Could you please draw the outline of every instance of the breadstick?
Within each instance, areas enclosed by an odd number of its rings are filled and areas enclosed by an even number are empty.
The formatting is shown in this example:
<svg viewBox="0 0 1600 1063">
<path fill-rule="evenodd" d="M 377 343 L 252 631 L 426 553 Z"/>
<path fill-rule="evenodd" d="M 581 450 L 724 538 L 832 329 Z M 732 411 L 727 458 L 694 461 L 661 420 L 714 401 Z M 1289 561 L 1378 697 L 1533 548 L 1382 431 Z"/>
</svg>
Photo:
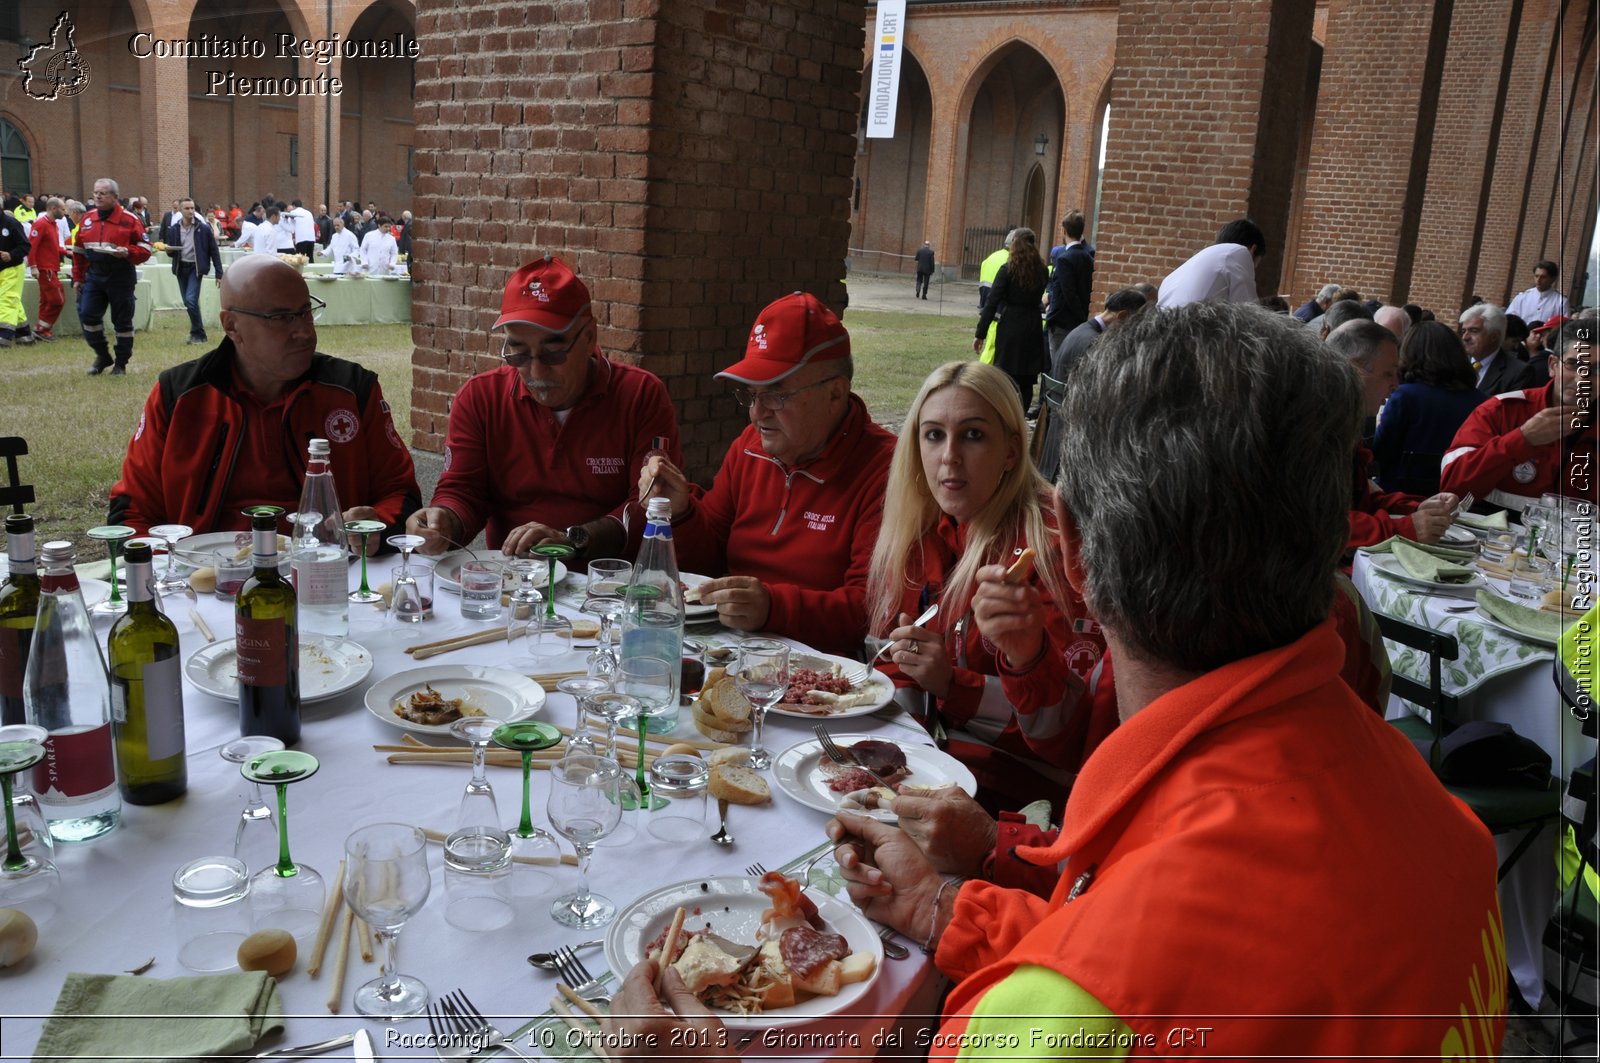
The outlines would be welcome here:
<svg viewBox="0 0 1600 1063">
<path fill-rule="evenodd" d="M 341 928 L 338 935 L 340 944 L 336 958 L 332 984 L 326 1003 L 331 1014 L 339 1014 L 344 981 L 349 959 L 351 931 L 355 913 L 346 906 L 342 906 Z"/>
<path fill-rule="evenodd" d="M 686 915 L 686 910 L 681 906 L 676 909 L 663 946 L 662 959 L 658 969 L 655 988 L 658 997 L 662 991 L 662 979 L 665 971 L 671 962 Z"/>
<path fill-rule="evenodd" d="M 1036 551 L 1030 547 L 1024 549 L 1016 559 L 1007 569 L 1002 578 L 1004 583 L 1014 585 L 1020 584 L 1026 581 L 1031 574 L 1036 560 Z"/>
<path fill-rule="evenodd" d="M 610 1056 L 603 1048 L 598 1034 L 584 1026 L 578 1018 L 559 996 L 551 999 L 552 1011 L 559 1015 L 566 1024 L 580 1035 L 584 1044 L 601 1060 L 611 1060 Z"/>
<path fill-rule="evenodd" d="M 372 934 L 369 926 L 364 920 L 359 918 L 355 920 L 361 955 L 364 962 L 371 963 L 374 957 Z"/>
<path fill-rule="evenodd" d="M 308 975 L 314 978 L 319 975 L 328 942 L 342 903 L 342 883 L 345 873 L 346 861 L 342 859 L 330 894 L 326 901 L 318 932 L 306 970 Z"/>
<path fill-rule="evenodd" d="M 592 1002 L 580 996 L 566 983 L 558 981 L 557 986 L 558 992 L 569 1001 L 598 1022 L 603 1021 L 604 1016 L 595 1006 Z"/>
</svg>

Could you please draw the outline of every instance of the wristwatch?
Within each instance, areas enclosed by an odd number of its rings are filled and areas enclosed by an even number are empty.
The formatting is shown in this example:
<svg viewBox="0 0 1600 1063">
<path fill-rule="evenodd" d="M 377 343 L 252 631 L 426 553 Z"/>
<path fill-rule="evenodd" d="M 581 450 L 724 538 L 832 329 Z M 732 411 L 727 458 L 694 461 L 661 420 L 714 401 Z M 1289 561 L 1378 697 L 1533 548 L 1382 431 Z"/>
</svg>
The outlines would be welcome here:
<svg viewBox="0 0 1600 1063">
<path fill-rule="evenodd" d="M 564 534 L 578 556 L 583 556 L 585 553 L 591 537 L 591 533 L 586 526 L 580 524 L 570 526 L 565 529 Z"/>
</svg>

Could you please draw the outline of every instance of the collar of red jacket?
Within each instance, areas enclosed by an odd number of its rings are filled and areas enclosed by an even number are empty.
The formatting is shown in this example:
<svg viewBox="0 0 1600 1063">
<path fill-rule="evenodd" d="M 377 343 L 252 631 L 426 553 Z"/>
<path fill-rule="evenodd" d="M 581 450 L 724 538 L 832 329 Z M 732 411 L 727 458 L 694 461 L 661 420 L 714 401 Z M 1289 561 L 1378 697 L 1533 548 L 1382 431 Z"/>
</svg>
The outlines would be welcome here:
<svg viewBox="0 0 1600 1063">
<path fill-rule="evenodd" d="M 1063 816 L 1063 828 L 1053 845 L 1018 849 L 1018 856 L 1035 865 L 1057 863 L 1082 849 L 1197 739 L 1219 726 L 1274 708 L 1338 679 L 1345 650 L 1331 617 L 1288 645 L 1227 664 L 1161 696 L 1121 723 L 1089 758 L 1075 782 Z"/>
<path fill-rule="evenodd" d="M 849 396 L 847 412 L 838 429 L 819 453 L 813 458 L 790 467 L 794 469 L 803 469 L 812 477 L 824 481 L 843 469 L 845 465 L 856 460 L 855 449 L 862 435 L 872 422 L 864 402 L 852 391 Z"/>
</svg>

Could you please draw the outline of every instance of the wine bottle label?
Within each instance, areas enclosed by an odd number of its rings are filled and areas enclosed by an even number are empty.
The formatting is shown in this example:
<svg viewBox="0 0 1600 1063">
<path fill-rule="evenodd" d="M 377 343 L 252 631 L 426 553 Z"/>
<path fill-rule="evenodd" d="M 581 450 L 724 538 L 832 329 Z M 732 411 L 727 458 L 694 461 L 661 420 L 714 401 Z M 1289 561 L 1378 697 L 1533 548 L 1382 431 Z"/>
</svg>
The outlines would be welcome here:
<svg viewBox="0 0 1600 1063">
<path fill-rule="evenodd" d="M 292 631 L 282 618 L 261 619 L 238 617 L 236 621 L 237 673 L 240 682 L 247 685 L 267 687 L 284 685 L 288 679 L 288 662 L 292 656 L 298 658 L 297 646 L 286 645 L 292 638 Z"/>
<path fill-rule="evenodd" d="M 52 732 L 45 741 L 46 756 L 34 769 L 34 788 L 45 802 L 82 799 L 93 796 L 115 785 L 111 724 L 107 722 L 94 728 Z"/>
<path fill-rule="evenodd" d="M 150 761 L 159 761 L 185 752 L 185 736 L 182 706 L 181 673 L 179 657 L 173 657 L 142 665 L 141 672 L 144 685 L 144 712 L 147 754 Z M 112 719 L 119 724 L 127 724 L 129 703 L 129 683 L 113 674 L 111 685 Z"/>
<path fill-rule="evenodd" d="M 24 629 L 0 626 L 0 697 L 20 699 L 23 695 L 23 685 L 28 655 L 33 633 L 32 625 Z"/>
</svg>

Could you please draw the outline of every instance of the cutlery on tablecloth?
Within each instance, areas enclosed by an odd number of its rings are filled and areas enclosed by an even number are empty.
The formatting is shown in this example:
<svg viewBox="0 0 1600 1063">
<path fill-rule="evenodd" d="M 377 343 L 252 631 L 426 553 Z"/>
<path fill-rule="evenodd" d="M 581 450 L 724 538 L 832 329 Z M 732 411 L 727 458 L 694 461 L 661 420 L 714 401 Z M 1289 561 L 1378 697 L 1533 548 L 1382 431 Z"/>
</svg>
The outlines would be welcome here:
<svg viewBox="0 0 1600 1063">
<path fill-rule="evenodd" d="M 289 1059 L 299 1057 L 326 1053 L 353 1043 L 357 1037 L 357 1033 L 348 1033 L 327 1040 L 305 1045 L 288 1047 L 266 1051 L 250 1057 L 254 1060 Z"/>
</svg>

